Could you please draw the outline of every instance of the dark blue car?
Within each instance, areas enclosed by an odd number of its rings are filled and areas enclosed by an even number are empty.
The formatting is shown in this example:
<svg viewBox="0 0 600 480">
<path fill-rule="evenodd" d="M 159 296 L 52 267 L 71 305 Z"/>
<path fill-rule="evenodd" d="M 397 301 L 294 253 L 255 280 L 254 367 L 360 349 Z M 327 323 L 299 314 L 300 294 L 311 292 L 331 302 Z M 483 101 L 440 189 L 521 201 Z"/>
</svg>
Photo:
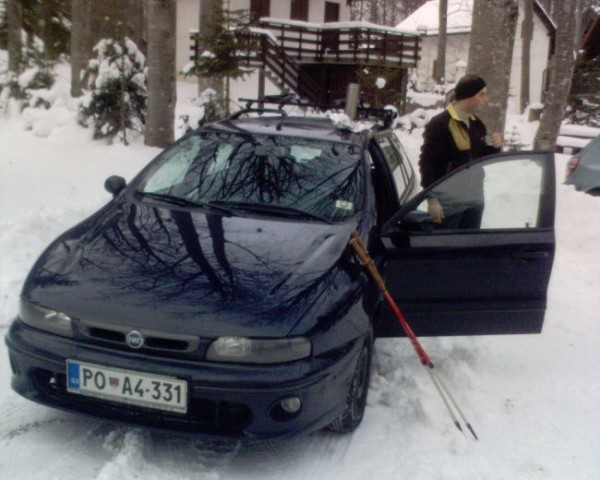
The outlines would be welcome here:
<svg viewBox="0 0 600 480">
<path fill-rule="evenodd" d="M 414 197 L 415 175 L 394 133 L 386 128 L 355 132 L 337 128 L 328 118 L 288 117 L 281 115 L 231 119 L 201 127 L 166 149 L 127 185 L 119 176 L 108 179 L 105 186 L 114 197 L 105 207 L 55 240 L 35 263 L 22 290 L 20 311 L 7 334 L 13 389 L 28 399 L 57 408 L 139 425 L 232 438 L 271 438 L 326 428 L 345 433 L 357 428 L 364 414 L 375 336 L 401 336 L 397 321 L 347 244 L 352 232 L 358 230 L 417 335 L 460 335 L 541 332 L 554 251 L 554 166 L 552 154 L 527 152 L 490 157 L 462 168 Z M 428 196 L 453 197 L 455 207 L 469 202 L 469 185 L 485 176 L 482 226 L 476 230 L 446 230 L 431 222 L 425 208 Z"/>
</svg>

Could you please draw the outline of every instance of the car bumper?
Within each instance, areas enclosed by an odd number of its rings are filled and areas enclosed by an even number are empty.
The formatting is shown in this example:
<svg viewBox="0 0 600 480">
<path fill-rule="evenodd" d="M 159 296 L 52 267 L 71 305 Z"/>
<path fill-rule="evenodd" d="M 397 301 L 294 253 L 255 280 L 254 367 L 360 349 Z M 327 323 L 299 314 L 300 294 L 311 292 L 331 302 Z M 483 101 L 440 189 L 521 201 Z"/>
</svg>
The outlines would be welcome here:
<svg viewBox="0 0 600 480">
<path fill-rule="evenodd" d="M 12 372 L 12 388 L 23 397 L 48 406 L 135 425 L 226 438 L 249 439 L 267 439 L 315 431 L 331 423 L 343 410 L 353 371 L 362 343 L 358 338 L 345 346 L 320 358 L 312 358 L 287 364 L 268 366 L 221 364 L 157 357 L 80 344 L 70 339 L 49 334 L 15 321 L 6 336 Z M 179 378 L 188 382 L 189 401 L 187 414 L 172 413 L 151 408 L 141 407 L 69 393 L 66 387 L 66 363 L 68 359 L 115 368 Z M 280 401 L 291 396 L 300 398 L 303 405 L 296 415 L 281 415 Z"/>
</svg>

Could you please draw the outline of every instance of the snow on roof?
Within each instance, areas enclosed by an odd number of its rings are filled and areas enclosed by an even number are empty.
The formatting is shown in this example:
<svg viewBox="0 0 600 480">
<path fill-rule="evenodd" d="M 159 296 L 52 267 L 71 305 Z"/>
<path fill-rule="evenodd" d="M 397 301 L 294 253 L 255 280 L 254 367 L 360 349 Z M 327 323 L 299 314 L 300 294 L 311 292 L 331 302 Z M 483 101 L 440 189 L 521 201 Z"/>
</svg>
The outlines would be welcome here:
<svg viewBox="0 0 600 480">
<path fill-rule="evenodd" d="M 437 35 L 439 28 L 439 0 L 430 0 L 423 5 L 403 21 L 398 24 L 396 28 L 417 30 L 426 35 Z M 471 31 L 472 18 L 473 0 L 448 0 L 447 33 L 465 33 Z M 534 3 L 534 9 L 549 29 L 556 30 L 556 25 L 540 3 L 536 0 Z"/>
<path fill-rule="evenodd" d="M 311 27 L 317 29 L 329 29 L 352 28 L 361 28 L 391 32 L 396 33 L 404 33 L 416 35 L 420 32 L 413 28 L 406 28 L 385 26 L 363 21 L 328 22 L 324 23 L 316 23 L 268 17 L 264 17 L 260 20 L 272 24 L 276 24 L 297 26 L 304 27 Z"/>
<path fill-rule="evenodd" d="M 439 0 L 430 0 L 423 5 L 403 21 L 398 24 L 396 28 L 421 31 L 427 34 L 437 34 L 439 27 Z M 448 0 L 447 33 L 458 33 L 469 32 L 471 28 L 472 18 L 472 6 L 473 0 Z"/>
</svg>

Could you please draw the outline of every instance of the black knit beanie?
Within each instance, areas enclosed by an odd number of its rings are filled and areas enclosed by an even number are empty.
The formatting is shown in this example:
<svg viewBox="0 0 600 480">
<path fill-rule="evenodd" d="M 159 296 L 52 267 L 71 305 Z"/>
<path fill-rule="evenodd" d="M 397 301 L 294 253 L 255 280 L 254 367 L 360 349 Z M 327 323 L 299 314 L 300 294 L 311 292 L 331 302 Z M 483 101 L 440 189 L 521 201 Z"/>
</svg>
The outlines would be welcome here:
<svg viewBox="0 0 600 480">
<path fill-rule="evenodd" d="M 455 100 L 459 100 L 466 99 L 472 97 L 481 91 L 486 85 L 485 81 L 481 77 L 474 75 L 465 75 L 460 79 L 456 85 L 455 90 Z"/>
</svg>

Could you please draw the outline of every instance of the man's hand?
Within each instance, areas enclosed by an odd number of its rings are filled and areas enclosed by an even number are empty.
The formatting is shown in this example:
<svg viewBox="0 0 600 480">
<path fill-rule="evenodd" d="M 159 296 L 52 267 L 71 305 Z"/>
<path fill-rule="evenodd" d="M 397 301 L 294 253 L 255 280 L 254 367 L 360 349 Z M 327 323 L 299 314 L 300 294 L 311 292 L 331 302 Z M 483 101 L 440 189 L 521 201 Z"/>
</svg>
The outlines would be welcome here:
<svg viewBox="0 0 600 480">
<path fill-rule="evenodd" d="M 501 148 L 503 144 L 503 139 L 501 135 L 501 134 L 496 132 L 496 133 L 491 134 L 490 139 L 490 144 L 495 148 Z"/>
<path fill-rule="evenodd" d="M 431 218 L 434 223 L 440 224 L 445 217 L 442 205 L 439 202 L 436 198 L 428 198 L 428 212 Z"/>
</svg>

